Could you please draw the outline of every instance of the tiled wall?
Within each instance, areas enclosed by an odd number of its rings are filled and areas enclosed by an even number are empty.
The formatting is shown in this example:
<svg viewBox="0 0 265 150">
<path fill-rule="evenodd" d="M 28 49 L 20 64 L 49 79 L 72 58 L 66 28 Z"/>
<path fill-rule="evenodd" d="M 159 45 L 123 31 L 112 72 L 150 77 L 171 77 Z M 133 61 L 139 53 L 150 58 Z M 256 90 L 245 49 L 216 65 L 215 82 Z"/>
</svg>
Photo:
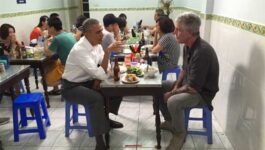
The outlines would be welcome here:
<svg viewBox="0 0 265 150">
<path fill-rule="evenodd" d="M 264 110 L 265 106 L 265 68 L 265 36 L 258 35 L 229 25 L 214 21 L 211 23 L 211 35 L 210 41 L 217 51 L 220 64 L 220 90 L 214 101 L 215 110 L 214 111 L 217 119 L 224 129 L 228 137 L 235 149 L 242 150 L 261 150 L 265 148 L 264 142 L 265 136 L 264 132 L 265 130 L 265 120 L 264 118 L 265 114 Z"/>
<path fill-rule="evenodd" d="M 17 4 L 8 0 L 3 0 L 2 2 L 1 0 L 0 11 L 0 25 L 4 23 L 8 23 L 13 25 L 16 29 L 17 34 L 16 34 L 18 39 L 25 42 L 25 44 L 29 44 L 29 35 L 33 28 L 38 24 L 40 16 L 45 15 L 49 16 L 51 13 L 55 12 L 59 14 L 61 19 L 62 19 L 64 29 L 69 31 L 71 27 L 72 24 L 74 24 L 76 16 L 80 15 L 81 11 L 80 9 L 80 5 L 79 1 L 63 0 L 59 0 L 55 2 L 51 0 L 44 1 L 40 0 L 29 1 L 28 0 L 26 4 Z M 17 7 L 16 10 L 12 8 Z"/>
</svg>

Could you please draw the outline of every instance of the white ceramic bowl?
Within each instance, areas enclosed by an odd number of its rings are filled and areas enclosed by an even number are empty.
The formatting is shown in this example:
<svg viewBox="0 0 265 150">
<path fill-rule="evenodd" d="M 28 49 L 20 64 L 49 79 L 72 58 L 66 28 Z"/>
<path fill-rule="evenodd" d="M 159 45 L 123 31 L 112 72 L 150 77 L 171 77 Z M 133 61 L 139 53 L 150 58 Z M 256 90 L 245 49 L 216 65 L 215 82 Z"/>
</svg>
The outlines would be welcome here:
<svg viewBox="0 0 265 150">
<path fill-rule="evenodd" d="M 155 75 L 158 71 L 158 68 L 151 66 L 149 66 L 147 71 L 147 66 L 144 71 L 144 72 L 147 77 L 155 77 Z"/>
</svg>

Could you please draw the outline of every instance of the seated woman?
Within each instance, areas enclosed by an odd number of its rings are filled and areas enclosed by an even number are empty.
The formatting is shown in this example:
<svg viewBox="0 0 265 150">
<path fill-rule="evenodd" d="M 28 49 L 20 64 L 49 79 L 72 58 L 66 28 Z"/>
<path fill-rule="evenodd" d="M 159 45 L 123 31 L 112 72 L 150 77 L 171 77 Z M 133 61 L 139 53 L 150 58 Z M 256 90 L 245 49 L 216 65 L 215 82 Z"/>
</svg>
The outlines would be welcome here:
<svg viewBox="0 0 265 150">
<path fill-rule="evenodd" d="M 0 28 L 0 56 L 3 55 L 8 55 L 10 56 L 17 46 L 20 46 L 20 42 L 18 42 L 15 33 L 15 29 L 12 25 L 8 24 L 2 24 Z M 3 125 L 9 122 L 11 118 L 7 117 L 2 118 L 1 116 L 0 121 L 0 125 Z M 15 87 L 15 91 L 17 94 L 20 93 L 20 89 L 18 84 L 16 84 Z M 2 99 L 3 93 L 0 93 L 0 100 Z M 10 93 L 6 93 L 4 94 L 8 94 Z"/>
<path fill-rule="evenodd" d="M 13 56 L 13 52 L 14 52 L 16 47 L 19 46 L 21 46 L 21 44 L 17 39 L 15 34 L 15 30 L 14 26 L 13 26 L 9 24 L 3 24 L 2 26 L 1 24 L 0 31 L 0 55 L 8 55 Z"/>
<path fill-rule="evenodd" d="M 83 22 L 88 18 L 83 15 L 81 15 L 78 17 L 77 18 L 75 26 L 77 30 L 76 29 L 75 37 L 77 41 L 83 36 L 82 30 L 82 26 Z"/>
<path fill-rule="evenodd" d="M 155 22 L 157 22 L 160 17 L 166 17 L 166 16 L 163 9 L 159 8 L 155 10 L 154 19 Z M 156 25 L 144 25 L 143 24 L 142 29 L 148 29 L 150 32 L 153 37 L 156 31 Z"/>
<path fill-rule="evenodd" d="M 44 36 L 42 37 L 46 36 L 47 32 L 47 24 L 48 16 L 41 16 L 39 20 L 39 22 L 37 26 L 35 27 L 34 28 L 30 34 L 30 41 L 32 41 L 34 39 L 38 40 L 40 38 L 38 37 Z"/>
<path fill-rule="evenodd" d="M 172 19 L 171 19 L 167 17 L 160 17 L 157 21 L 156 25 L 156 29 L 153 47 L 151 50 L 154 53 L 159 53 L 158 62 L 158 64 L 159 72 L 163 72 L 165 70 L 177 67 L 178 65 L 178 61 L 180 53 L 180 47 L 178 43 L 174 34 L 173 33 L 175 29 L 174 23 L 173 23 Z M 159 40 L 158 38 L 159 36 Z"/>
<path fill-rule="evenodd" d="M 123 13 L 122 13 L 117 17 L 120 19 L 119 26 L 121 33 L 123 33 L 123 35 L 128 35 L 129 34 L 129 30 L 127 24 L 127 16 Z"/>
</svg>

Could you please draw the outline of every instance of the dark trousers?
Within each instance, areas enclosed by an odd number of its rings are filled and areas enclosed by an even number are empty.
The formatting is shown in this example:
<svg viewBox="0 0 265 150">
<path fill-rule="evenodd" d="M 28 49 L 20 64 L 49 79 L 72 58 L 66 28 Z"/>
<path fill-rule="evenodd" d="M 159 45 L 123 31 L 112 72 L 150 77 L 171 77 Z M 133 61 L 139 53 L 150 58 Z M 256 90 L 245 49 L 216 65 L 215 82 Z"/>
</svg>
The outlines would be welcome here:
<svg viewBox="0 0 265 150">
<path fill-rule="evenodd" d="M 93 86 L 93 81 L 91 81 L 80 83 L 76 83 L 70 82 L 66 80 L 62 80 L 62 95 L 65 100 L 71 102 L 84 105 L 89 105 L 91 109 L 91 122 L 93 129 L 94 135 L 96 136 L 101 135 L 108 132 L 110 128 L 109 127 L 109 122 L 106 117 L 104 106 L 104 99 L 103 95 L 99 92 L 90 88 Z"/>
<path fill-rule="evenodd" d="M 122 100 L 122 97 L 114 96 L 112 97 L 110 97 L 109 102 L 109 112 L 114 113 L 112 114 L 118 115 L 118 111 Z"/>
</svg>

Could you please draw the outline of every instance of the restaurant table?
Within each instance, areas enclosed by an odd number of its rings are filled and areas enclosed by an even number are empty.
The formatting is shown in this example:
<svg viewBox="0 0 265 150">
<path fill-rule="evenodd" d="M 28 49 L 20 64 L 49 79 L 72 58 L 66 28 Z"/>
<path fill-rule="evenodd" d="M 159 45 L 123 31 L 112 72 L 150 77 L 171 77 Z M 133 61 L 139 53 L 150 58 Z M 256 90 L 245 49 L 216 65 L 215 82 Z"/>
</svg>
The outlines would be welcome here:
<svg viewBox="0 0 265 150">
<path fill-rule="evenodd" d="M 2 93 L 6 90 L 10 90 L 11 94 L 11 97 L 13 101 L 15 98 L 14 85 L 20 83 L 20 81 L 24 79 L 24 82 L 26 87 L 27 93 L 30 93 L 29 82 L 29 78 L 28 80 L 30 73 L 30 66 L 28 65 L 11 65 L 4 73 L 0 73 L 0 93 Z"/>
<path fill-rule="evenodd" d="M 3 94 L 5 90 L 9 90 L 11 93 L 11 99 L 14 101 L 15 98 L 14 85 L 19 83 L 20 81 L 24 79 L 24 82 L 26 87 L 27 93 L 30 93 L 29 82 L 28 77 L 29 79 L 30 71 L 30 66 L 26 65 L 11 65 L 13 66 L 9 66 L 9 68 L 7 68 L 5 72 L 1 73 L 0 74 L 0 95 L 2 92 Z M 1 139 L 0 141 L 0 149 L 3 149 L 2 144 L 3 146 Z"/>
<path fill-rule="evenodd" d="M 54 63 L 55 59 L 52 57 L 43 56 L 39 58 L 32 58 L 20 59 L 16 59 L 12 58 L 9 60 L 11 65 L 30 65 L 34 70 L 34 74 L 36 86 L 37 90 L 39 88 L 38 85 L 38 78 L 37 69 L 38 67 L 42 78 L 41 81 L 42 79 L 43 88 L 47 105 L 48 109 L 50 107 L 49 98 L 47 90 L 47 84 L 45 80 L 45 69 L 50 65 L 53 63 Z"/>
<path fill-rule="evenodd" d="M 121 78 L 120 81 L 114 82 L 114 78 L 110 78 L 104 81 L 100 84 L 100 87 L 101 91 L 106 98 L 106 108 L 107 114 L 109 111 L 109 97 L 114 96 L 138 96 L 149 95 L 153 97 L 154 101 L 153 100 L 154 104 L 156 131 L 156 135 L 157 143 L 156 148 L 160 149 L 161 147 L 161 140 L 160 125 L 159 104 L 158 98 L 162 93 L 162 89 L 161 74 L 157 73 L 155 77 L 156 78 L 149 78 L 145 77 L 139 78 L 139 82 L 134 84 L 129 84 L 123 83 L 125 74 L 121 74 Z"/>
</svg>

